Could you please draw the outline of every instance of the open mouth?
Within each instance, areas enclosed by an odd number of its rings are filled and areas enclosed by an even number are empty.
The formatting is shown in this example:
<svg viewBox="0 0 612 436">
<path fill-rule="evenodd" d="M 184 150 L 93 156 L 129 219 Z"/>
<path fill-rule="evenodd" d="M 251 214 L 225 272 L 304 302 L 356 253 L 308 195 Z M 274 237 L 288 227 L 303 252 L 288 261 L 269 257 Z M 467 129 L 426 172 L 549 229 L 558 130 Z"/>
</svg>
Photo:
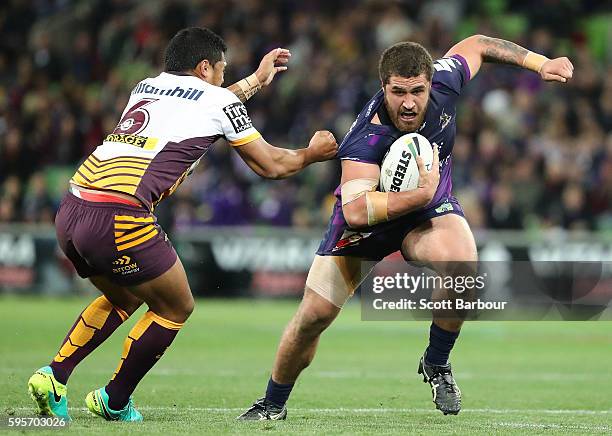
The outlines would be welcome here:
<svg viewBox="0 0 612 436">
<path fill-rule="evenodd" d="M 416 113 L 410 112 L 405 112 L 400 114 L 400 119 L 405 122 L 410 122 L 415 120 L 416 118 Z"/>
</svg>

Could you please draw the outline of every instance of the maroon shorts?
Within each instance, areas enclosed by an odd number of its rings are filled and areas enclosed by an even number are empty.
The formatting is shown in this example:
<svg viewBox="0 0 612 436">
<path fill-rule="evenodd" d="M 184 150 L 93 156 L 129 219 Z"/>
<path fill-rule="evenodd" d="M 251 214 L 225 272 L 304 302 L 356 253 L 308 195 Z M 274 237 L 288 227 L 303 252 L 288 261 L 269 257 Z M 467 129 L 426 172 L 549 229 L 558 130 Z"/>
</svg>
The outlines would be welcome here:
<svg viewBox="0 0 612 436">
<path fill-rule="evenodd" d="M 177 255 L 166 234 L 156 222 L 155 216 L 142 207 L 111 203 L 86 201 L 67 192 L 61 203 L 55 219 L 57 237 L 60 247 L 73 264 L 80 276 L 84 278 L 93 276 L 102 275 L 121 286 L 137 285 L 155 278 L 159 276 L 171 268 L 177 260 Z"/>
</svg>

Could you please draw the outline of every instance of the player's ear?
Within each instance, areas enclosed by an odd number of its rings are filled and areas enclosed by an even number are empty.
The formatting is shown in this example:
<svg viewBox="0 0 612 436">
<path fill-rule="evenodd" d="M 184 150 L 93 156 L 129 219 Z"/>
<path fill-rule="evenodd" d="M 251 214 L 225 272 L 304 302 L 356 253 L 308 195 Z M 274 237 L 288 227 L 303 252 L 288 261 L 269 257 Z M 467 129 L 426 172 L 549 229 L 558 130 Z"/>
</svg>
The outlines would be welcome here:
<svg viewBox="0 0 612 436">
<path fill-rule="evenodd" d="M 194 69 L 195 74 L 200 78 L 203 80 L 208 82 L 212 76 L 212 74 L 213 70 L 211 65 L 207 59 L 203 59 L 205 60 L 200 61 Z"/>
</svg>

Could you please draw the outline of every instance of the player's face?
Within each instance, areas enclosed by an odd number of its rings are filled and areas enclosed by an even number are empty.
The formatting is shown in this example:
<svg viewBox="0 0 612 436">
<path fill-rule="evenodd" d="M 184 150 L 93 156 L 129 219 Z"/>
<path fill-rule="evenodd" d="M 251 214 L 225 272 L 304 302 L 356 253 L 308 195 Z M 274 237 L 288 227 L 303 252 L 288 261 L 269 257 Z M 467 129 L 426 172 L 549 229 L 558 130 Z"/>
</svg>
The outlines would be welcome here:
<svg viewBox="0 0 612 436">
<path fill-rule="evenodd" d="M 396 128 L 402 132 L 410 133 L 417 131 L 423 122 L 429 98 L 431 85 L 424 73 L 415 77 L 404 77 L 396 75 L 391 76 L 388 83 L 384 85 L 385 104 L 390 117 Z"/>
<path fill-rule="evenodd" d="M 221 86 L 224 81 L 224 72 L 227 64 L 225 58 L 224 54 L 222 52 L 222 56 L 221 60 L 214 64 L 212 68 L 212 84 L 216 86 Z"/>
</svg>

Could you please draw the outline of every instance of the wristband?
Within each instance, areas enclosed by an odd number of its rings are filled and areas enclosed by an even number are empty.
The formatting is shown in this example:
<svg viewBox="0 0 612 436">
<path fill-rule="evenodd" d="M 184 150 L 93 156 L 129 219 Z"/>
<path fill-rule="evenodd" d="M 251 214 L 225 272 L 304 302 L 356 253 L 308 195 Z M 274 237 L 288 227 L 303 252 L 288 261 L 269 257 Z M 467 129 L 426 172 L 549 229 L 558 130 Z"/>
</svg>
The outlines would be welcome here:
<svg viewBox="0 0 612 436">
<path fill-rule="evenodd" d="M 522 64 L 523 67 L 529 69 L 538 73 L 540 73 L 542 67 L 549 59 L 545 56 L 529 51 L 525 57 Z"/>
<path fill-rule="evenodd" d="M 261 85 L 255 73 L 254 73 L 244 79 L 240 80 L 237 84 L 244 94 L 246 99 L 248 99 L 254 95 L 260 88 L 261 90 Z"/>
<path fill-rule="evenodd" d="M 368 218 L 368 225 L 371 226 L 379 223 L 388 221 L 388 199 L 389 193 L 375 191 L 365 193 Z"/>
</svg>

